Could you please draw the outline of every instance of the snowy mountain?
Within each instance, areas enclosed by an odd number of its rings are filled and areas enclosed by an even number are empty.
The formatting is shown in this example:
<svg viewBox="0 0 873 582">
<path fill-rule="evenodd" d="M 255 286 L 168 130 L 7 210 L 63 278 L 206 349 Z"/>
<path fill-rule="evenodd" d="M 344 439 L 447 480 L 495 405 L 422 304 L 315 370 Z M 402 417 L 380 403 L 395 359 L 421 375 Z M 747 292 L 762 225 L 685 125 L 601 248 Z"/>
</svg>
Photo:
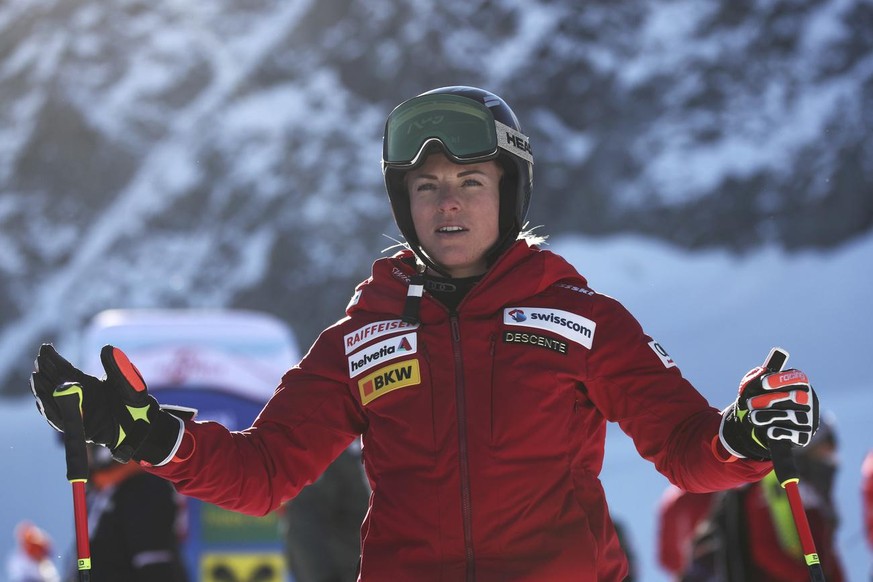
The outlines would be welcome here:
<svg viewBox="0 0 873 582">
<path fill-rule="evenodd" d="M 603 2 L 480 0 L 432 3 L 419 0 L 151 2 L 139 0 L 17 0 L 0 6 L 0 392 L 21 393 L 38 343 L 50 340 L 68 351 L 76 348 L 82 326 L 99 310 L 114 307 L 247 307 L 276 313 L 294 326 L 304 346 L 340 314 L 356 282 L 368 275 L 370 262 L 396 235 L 378 169 L 383 118 L 398 101 L 440 84 L 476 84 L 501 93 L 513 106 L 531 135 L 537 161 L 531 221 L 551 233 L 641 233 L 689 248 L 719 248 L 745 253 L 765 242 L 793 250 L 838 248 L 872 228 L 873 214 L 873 5 L 865 1 L 699 3 L 685 0 Z"/>
</svg>

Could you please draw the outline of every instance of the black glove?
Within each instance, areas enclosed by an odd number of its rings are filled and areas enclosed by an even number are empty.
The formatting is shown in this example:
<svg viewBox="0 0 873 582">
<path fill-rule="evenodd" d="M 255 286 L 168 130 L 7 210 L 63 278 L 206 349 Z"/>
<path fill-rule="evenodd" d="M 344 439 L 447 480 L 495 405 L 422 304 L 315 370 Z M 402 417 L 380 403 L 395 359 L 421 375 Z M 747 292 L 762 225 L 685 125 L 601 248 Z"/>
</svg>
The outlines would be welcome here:
<svg viewBox="0 0 873 582">
<path fill-rule="evenodd" d="M 109 448 L 115 460 L 126 464 L 131 458 L 137 461 L 144 461 L 152 465 L 161 465 L 168 462 L 177 449 L 184 431 L 183 418 L 193 416 L 191 409 L 173 409 L 173 414 L 163 409 L 153 397 L 148 394 L 145 382 L 139 372 L 122 351 L 110 345 L 103 346 L 100 358 L 107 375 L 102 380 L 84 373 L 70 364 L 49 344 L 42 344 L 35 362 L 35 370 L 31 377 L 31 388 L 37 402 L 37 407 L 52 427 L 60 431 L 63 425 L 60 410 L 53 396 L 55 389 L 62 384 L 72 382 L 81 386 L 81 407 L 86 440 Z"/>
<path fill-rule="evenodd" d="M 769 440 L 785 440 L 796 446 L 806 446 L 819 426 L 819 411 L 818 398 L 810 385 L 806 374 L 795 369 L 773 372 L 759 366 L 749 372 L 741 381 L 737 400 L 723 411 L 719 434 L 721 442 L 730 453 L 737 457 L 758 460 L 769 460 L 771 456 L 767 444 Z"/>
</svg>

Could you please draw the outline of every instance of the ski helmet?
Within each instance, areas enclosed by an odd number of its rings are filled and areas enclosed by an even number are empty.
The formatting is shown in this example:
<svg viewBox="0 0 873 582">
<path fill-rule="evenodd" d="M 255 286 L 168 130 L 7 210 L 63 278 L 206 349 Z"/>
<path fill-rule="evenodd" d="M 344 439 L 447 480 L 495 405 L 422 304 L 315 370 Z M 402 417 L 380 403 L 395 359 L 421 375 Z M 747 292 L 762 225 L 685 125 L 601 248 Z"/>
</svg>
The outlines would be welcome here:
<svg viewBox="0 0 873 582">
<path fill-rule="evenodd" d="M 404 181 L 405 173 L 419 166 L 436 147 L 456 163 L 479 163 L 495 159 L 504 169 L 500 184 L 500 211 L 498 240 L 486 256 L 490 265 L 516 238 L 525 222 L 532 192 L 533 158 L 529 138 L 524 135 L 516 115 L 501 97 L 482 89 L 466 86 L 449 86 L 428 91 L 398 105 L 387 117 L 383 139 L 382 168 L 387 191 L 396 224 L 410 247 L 423 262 L 441 273 L 445 274 L 422 250 L 412 221 L 409 197 Z"/>
</svg>

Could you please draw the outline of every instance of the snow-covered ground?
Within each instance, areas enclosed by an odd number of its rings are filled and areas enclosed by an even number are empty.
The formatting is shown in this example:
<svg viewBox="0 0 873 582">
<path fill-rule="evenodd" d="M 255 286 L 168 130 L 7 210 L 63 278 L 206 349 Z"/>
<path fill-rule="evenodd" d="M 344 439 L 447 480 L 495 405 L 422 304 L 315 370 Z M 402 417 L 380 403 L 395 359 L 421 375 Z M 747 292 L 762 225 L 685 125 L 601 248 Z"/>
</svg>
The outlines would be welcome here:
<svg viewBox="0 0 873 582">
<path fill-rule="evenodd" d="M 869 416 L 873 410 L 873 390 L 863 370 L 866 352 L 873 344 L 873 310 L 866 295 L 873 284 L 873 236 L 867 236 L 836 251 L 787 254 L 775 248 L 759 250 L 739 258 L 718 250 L 689 253 L 646 239 L 634 237 L 599 238 L 555 237 L 547 247 L 568 257 L 588 279 L 592 288 L 620 299 L 679 364 L 684 373 L 715 406 L 721 408 L 733 399 L 738 380 L 748 369 L 761 362 L 771 346 L 779 345 L 791 352 L 790 364 L 807 371 L 820 395 L 824 409 L 833 412 L 838 423 L 842 463 L 836 490 L 841 518 L 839 545 L 849 580 L 860 581 L 868 574 L 873 556 L 864 541 L 861 522 L 860 467 L 864 454 L 873 447 Z M 2 442 L 3 500 L 0 504 L 0 534 L 10 536 L 0 543 L 0 552 L 13 547 L 12 530 L 17 521 L 27 518 L 42 526 L 55 538 L 58 554 L 67 552 L 72 542 L 71 497 L 64 473 L 63 451 L 53 431 L 40 419 L 30 398 L 0 400 L 0 438 Z M 603 479 L 613 514 L 628 527 L 643 582 L 664 582 L 668 578 L 655 562 L 655 519 L 658 500 L 668 482 L 637 455 L 630 440 L 611 426 Z"/>
</svg>

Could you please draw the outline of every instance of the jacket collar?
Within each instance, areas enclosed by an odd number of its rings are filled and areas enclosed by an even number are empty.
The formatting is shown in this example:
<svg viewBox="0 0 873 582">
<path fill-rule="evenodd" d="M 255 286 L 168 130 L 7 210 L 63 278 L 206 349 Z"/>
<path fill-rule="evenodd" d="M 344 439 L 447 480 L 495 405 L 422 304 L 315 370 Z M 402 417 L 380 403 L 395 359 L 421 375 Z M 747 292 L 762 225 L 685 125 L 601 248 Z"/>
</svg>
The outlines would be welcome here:
<svg viewBox="0 0 873 582">
<path fill-rule="evenodd" d="M 460 304 L 459 311 L 467 316 L 487 316 L 506 305 L 523 300 L 538 294 L 559 281 L 571 281 L 580 286 L 587 285 L 586 281 L 565 259 L 551 252 L 530 245 L 523 239 L 513 244 L 491 267 Z M 361 311 L 401 316 L 409 285 L 416 272 L 412 252 L 406 249 L 389 258 L 383 258 L 374 262 L 371 276 L 356 288 L 356 298 L 347 309 L 348 316 Z M 425 296 L 420 307 L 420 320 L 424 323 L 432 323 L 443 320 L 448 316 L 447 310 L 433 298 Z"/>
</svg>

